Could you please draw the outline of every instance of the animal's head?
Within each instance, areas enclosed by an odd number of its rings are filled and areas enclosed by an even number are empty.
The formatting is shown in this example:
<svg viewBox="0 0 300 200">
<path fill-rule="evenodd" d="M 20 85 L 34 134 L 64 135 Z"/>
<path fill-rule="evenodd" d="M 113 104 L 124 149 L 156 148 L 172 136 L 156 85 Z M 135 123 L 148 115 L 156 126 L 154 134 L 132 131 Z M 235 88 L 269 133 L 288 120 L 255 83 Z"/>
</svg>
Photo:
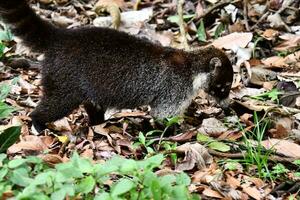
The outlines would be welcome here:
<svg viewBox="0 0 300 200">
<path fill-rule="evenodd" d="M 228 97 L 231 87 L 233 79 L 233 69 L 230 61 L 224 52 L 214 47 L 208 47 L 203 49 L 197 50 L 193 52 L 194 58 L 192 63 L 193 83 L 193 88 L 195 92 L 200 89 L 204 89 L 208 93 L 215 97 L 218 101 L 222 103 L 222 101 Z"/>
</svg>

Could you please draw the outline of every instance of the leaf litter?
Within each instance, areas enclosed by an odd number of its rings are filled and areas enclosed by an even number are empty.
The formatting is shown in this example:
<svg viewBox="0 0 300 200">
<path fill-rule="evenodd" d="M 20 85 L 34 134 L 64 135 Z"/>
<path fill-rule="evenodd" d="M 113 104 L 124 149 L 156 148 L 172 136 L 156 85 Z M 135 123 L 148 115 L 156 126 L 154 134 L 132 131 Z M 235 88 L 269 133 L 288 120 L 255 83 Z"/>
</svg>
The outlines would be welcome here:
<svg viewBox="0 0 300 200">
<path fill-rule="evenodd" d="M 6 151 L 10 157 L 22 155 L 38 155 L 51 165 L 67 161 L 71 152 L 76 151 L 82 156 L 101 161 L 106 160 L 117 154 L 130 158 L 140 159 L 159 151 L 168 155 L 162 167 L 168 174 L 178 170 L 187 172 L 193 180 L 189 188 L 193 192 L 198 193 L 204 199 L 271 199 L 296 195 L 297 192 L 283 192 L 278 187 L 285 181 L 300 181 L 295 175 L 278 177 L 274 168 L 277 161 L 270 157 L 267 163 L 270 170 L 265 177 L 257 177 L 258 166 L 254 164 L 249 165 L 242 154 L 246 152 L 245 135 L 258 128 L 253 115 L 255 111 L 262 119 L 268 119 L 269 123 L 261 144 L 264 148 L 263 152 L 271 150 L 272 154 L 286 158 L 299 159 L 300 123 L 300 94 L 299 11 L 299 4 L 295 1 L 231 1 L 215 0 L 211 1 L 185 1 L 184 14 L 188 43 L 195 48 L 207 42 L 225 50 L 233 62 L 235 74 L 235 81 L 230 95 L 232 111 L 228 114 L 216 106 L 213 101 L 201 94 L 195 99 L 189 109 L 191 115 L 182 122 L 167 126 L 166 122 L 156 123 L 145 108 L 120 111 L 103 124 L 93 127 L 87 127 L 87 116 L 83 108 L 76 109 L 70 116 L 49 125 L 49 130 L 38 136 L 31 128 L 28 115 L 36 105 L 42 93 L 38 63 L 43 57 L 30 51 L 15 38 L 6 47 L 0 67 L 0 84 L 7 83 L 13 86 L 4 102 L 17 108 L 9 118 L 0 122 L 1 130 L 15 125 L 22 125 L 20 140 Z M 87 25 L 105 26 L 119 29 L 140 37 L 145 37 L 166 46 L 182 47 L 177 21 L 176 4 L 172 1 L 125 1 L 121 0 L 105 1 L 36 0 L 31 2 L 34 9 L 41 15 L 61 27 L 70 28 Z M 280 160 L 292 173 L 296 171 L 290 159 Z M 12 77 L 18 77 L 18 81 L 13 84 Z M 228 115 L 238 120 L 226 120 Z M 205 140 L 199 138 L 199 133 L 204 134 Z M 198 29 L 202 19 L 204 19 L 203 27 Z M 198 41 L 200 34 L 205 40 Z"/>
</svg>

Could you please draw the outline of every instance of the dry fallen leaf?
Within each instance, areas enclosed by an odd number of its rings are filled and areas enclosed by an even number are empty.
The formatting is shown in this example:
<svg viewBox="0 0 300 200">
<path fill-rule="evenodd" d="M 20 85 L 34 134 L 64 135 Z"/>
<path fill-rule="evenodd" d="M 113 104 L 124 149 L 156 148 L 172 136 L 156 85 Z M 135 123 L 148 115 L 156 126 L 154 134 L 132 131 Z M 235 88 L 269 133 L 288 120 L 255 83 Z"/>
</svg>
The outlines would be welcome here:
<svg viewBox="0 0 300 200">
<path fill-rule="evenodd" d="M 23 150 L 33 151 L 40 152 L 47 151 L 51 143 L 53 143 L 53 138 L 52 138 L 48 136 L 42 136 L 26 135 L 28 136 L 24 136 L 21 141 L 13 145 L 7 150 L 7 154 L 12 154 L 17 153 Z"/>
<path fill-rule="evenodd" d="M 246 185 L 242 185 L 243 191 L 256 200 L 261 200 L 263 198 L 262 195 L 257 188 L 253 186 L 254 187 L 249 186 L 245 184 Z"/>
<path fill-rule="evenodd" d="M 120 10 L 124 5 L 124 1 L 122 0 L 100 0 L 95 4 L 94 8 L 95 12 L 99 15 L 101 13 L 106 11 L 109 13 L 110 13 L 112 20 L 112 27 L 116 29 L 118 29 L 120 25 L 121 21 L 121 17 Z"/>
<path fill-rule="evenodd" d="M 204 133 L 210 136 L 217 137 L 228 130 L 228 129 L 222 122 L 215 118 L 206 118 L 208 119 L 204 119 L 202 123 L 200 129 L 199 127 L 198 132 L 203 133 Z"/>
<path fill-rule="evenodd" d="M 291 158 L 299 159 L 300 157 L 300 145 L 297 144 L 289 140 L 271 139 L 263 141 L 262 140 L 262 145 L 267 149 L 272 149 L 276 151 L 276 152 Z"/>
<path fill-rule="evenodd" d="M 209 188 L 207 188 L 201 193 L 204 195 L 211 198 L 215 198 L 222 199 L 223 197 L 220 193 L 216 191 Z"/>
<path fill-rule="evenodd" d="M 245 48 L 252 39 L 253 35 L 254 34 L 250 32 L 242 33 L 238 33 L 236 32 L 219 38 L 214 41 L 213 41 L 212 45 L 218 48 L 221 48 L 230 49 L 234 51 L 239 47 L 241 48 Z"/>
<path fill-rule="evenodd" d="M 180 162 L 178 164 L 176 167 L 176 169 L 181 171 L 190 170 L 194 168 L 195 166 L 199 169 L 202 169 L 206 167 L 206 165 L 212 163 L 213 158 L 212 157 L 208 152 L 208 150 L 202 145 L 198 143 L 186 143 L 182 145 L 178 147 L 177 147 L 176 151 L 185 153 L 185 155 L 184 159 Z"/>
</svg>

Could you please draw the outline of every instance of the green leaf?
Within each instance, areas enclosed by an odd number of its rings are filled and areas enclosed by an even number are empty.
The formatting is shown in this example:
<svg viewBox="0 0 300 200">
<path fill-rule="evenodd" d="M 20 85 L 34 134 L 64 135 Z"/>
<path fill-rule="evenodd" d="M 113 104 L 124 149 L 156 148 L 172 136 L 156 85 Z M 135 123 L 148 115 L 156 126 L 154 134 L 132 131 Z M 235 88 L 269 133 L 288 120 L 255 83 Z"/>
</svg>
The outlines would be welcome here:
<svg viewBox="0 0 300 200">
<path fill-rule="evenodd" d="M 4 161 L 7 157 L 7 155 L 3 153 L 1 154 L 0 155 L 0 168 L 2 166 Z"/>
<path fill-rule="evenodd" d="M 143 133 L 141 132 L 139 132 L 139 140 L 141 143 L 142 144 L 145 146 L 146 144 L 146 139 Z"/>
<path fill-rule="evenodd" d="M 8 174 L 8 170 L 7 166 L 3 166 L 5 167 L 1 167 L 0 170 L 0 180 L 4 180 L 2 179 Z"/>
<path fill-rule="evenodd" d="M 183 185 L 187 186 L 191 184 L 191 180 L 189 176 L 188 175 L 184 173 L 181 173 L 177 175 L 176 178 L 176 183 L 179 185 Z"/>
<path fill-rule="evenodd" d="M 126 193 L 135 187 L 135 186 L 134 182 L 128 179 L 121 179 L 117 182 L 116 186 L 115 184 L 111 191 L 112 196 L 115 197 L 123 194 Z"/>
<path fill-rule="evenodd" d="M 163 154 L 160 154 L 156 155 L 146 159 L 147 160 L 143 160 L 139 162 L 138 163 L 141 168 L 146 169 L 144 168 L 152 169 L 156 167 L 160 166 L 164 159 L 164 158 Z"/>
<path fill-rule="evenodd" d="M 210 137 L 201 133 L 198 133 L 197 136 L 197 141 L 200 142 L 207 142 L 212 141 L 214 140 Z"/>
<path fill-rule="evenodd" d="M 48 183 L 49 181 L 52 182 L 53 178 L 55 175 L 56 174 L 52 171 L 48 171 L 48 172 L 41 173 L 36 176 L 32 184 L 35 185 L 42 185 Z"/>
<path fill-rule="evenodd" d="M 11 86 L 7 84 L 1 84 L 0 87 L 0 101 L 4 100 L 7 96 L 9 93 L 11 89 Z"/>
<path fill-rule="evenodd" d="M 179 22 L 179 16 L 177 15 L 172 15 L 174 16 L 169 16 L 167 19 L 169 22 L 178 24 Z M 185 20 L 188 20 L 196 16 L 194 15 L 196 14 L 191 14 L 187 15 L 183 15 L 183 19 Z"/>
<path fill-rule="evenodd" d="M 30 178 L 29 179 L 28 171 L 24 168 L 18 168 L 14 170 L 11 177 L 10 178 L 10 182 L 11 180 L 14 184 L 25 187 L 29 185 L 30 185 L 30 183 L 34 180 Z"/>
<path fill-rule="evenodd" d="M 216 40 L 219 36 L 220 38 L 220 36 L 225 29 L 225 25 L 221 22 L 222 23 L 218 24 L 216 29 L 214 33 L 214 37 Z"/>
<path fill-rule="evenodd" d="M 103 193 L 102 193 L 96 196 L 94 200 L 113 200 L 113 199 L 110 195 L 109 193 L 105 192 Z"/>
<path fill-rule="evenodd" d="M 229 161 L 227 162 L 226 162 L 225 166 L 224 164 L 225 169 L 232 170 L 230 171 L 237 170 L 238 169 L 239 163 L 235 161 Z"/>
<path fill-rule="evenodd" d="M 120 171 L 120 172 L 125 173 L 133 172 L 137 170 L 138 166 L 136 162 L 136 161 L 129 159 L 131 160 L 124 160 L 124 161 L 121 166 Z"/>
<path fill-rule="evenodd" d="M 94 189 L 96 183 L 95 179 L 91 176 L 88 176 L 86 177 L 80 181 L 81 182 L 77 185 L 76 190 L 77 192 L 86 194 L 90 192 Z"/>
<path fill-rule="evenodd" d="M 16 110 L 14 107 L 10 106 L 3 102 L 0 102 L 0 119 L 7 118 L 10 114 Z"/>
<path fill-rule="evenodd" d="M 8 167 L 11 168 L 11 169 L 16 168 L 25 163 L 26 163 L 26 159 L 20 158 L 18 159 L 12 160 L 8 162 Z"/>
<path fill-rule="evenodd" d="M 51 199 L 54 200 L 64 200 L 67 195 L 74 196 L 75 192 L 73 187 L 70 185 L 64 185 L 62 188 L 57 191 L 52 193 L 51 195 Z"/>
<path fill-rule="evenodd" d="M 299 165 L 300 167 L 300 160 L 296 160 L 292 162 L 294 163 L 292 164 Z"/>
<path fill-rule="evenodd" d="M 197 31 L 197 36 L 199 41 L 206 42 L 207 40 L 206 31 L 204 25 L 203 19 L 201 19 L 200 24 Z"/>
<path fill-rule="evenodd" d="M 57 181 L 63 182 L 69 179 L 74 178 L 82 178 L 83 176 L 82 171 L 77 168 L 70 162 L 66 163 L 63 163 L 55 165 L 55 167 L 57 170 L 56 177 Z"/>
<path fill-rule="evenodd" d="M 208 146 L 212 149 L 217 150 L 222 152 L 226 152 L 230 151 L 230 146 L 226 145 L 225 143 L 216 141 L 213 141 L 208 144 Z"/>
<path fill-rule="evenodd" d="M 74 152 L 72 156 L 71 160 L 74 166 L 78 168 L 82 173 L 91 173 L 93 171 L 93 167 L 91 163 L 88 159 L 84 158 L 81 158 L 78 154 L 77 152 Z"/>
<path fill-rule="evenodd" d="M 19 126 L 14 126 L 16 127 L 11 127 L 3 131 L 0 135 L 0 153 L 2 153 L 4 152 L 12 145 L 18 140 L 21 132 L 21 127 Z"/>
<path fill-rule="evenodd" d="M 169 118 L 167 118 L 167 121 L 166 126 L 168 127 L 173 125 L 181 123 L 180 122 L 181 119 L 182 121 L 182 117 L 176 116 L 175 117 Z"/>
</svg>

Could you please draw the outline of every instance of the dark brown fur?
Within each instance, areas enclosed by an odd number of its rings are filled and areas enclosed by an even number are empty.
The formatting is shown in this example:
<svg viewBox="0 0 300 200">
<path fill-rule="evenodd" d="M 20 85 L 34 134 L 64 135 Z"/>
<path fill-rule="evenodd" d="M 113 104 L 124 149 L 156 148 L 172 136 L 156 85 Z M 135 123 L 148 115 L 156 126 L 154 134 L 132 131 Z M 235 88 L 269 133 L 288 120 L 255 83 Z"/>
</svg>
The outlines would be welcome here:
<svg viewBox="0 0 300 200">
<path fill-rule="evenodd" d="M 106 28 L 81 28 L 69 30 L 57 28 L 37 16 L 24 0 L 0 0 L 0 14 L 6 23 L 10 24 L 14 33 L 24 40 L 25 44 L 34 50 L 45 54 L 45 58 L 41 72 L 44 94 L 38 106 L 30 115 L 34 125 L 38 131 L 44 130 L 46 123 L 54 121 L 67 115 L 80 105 L 84 104 L 90 119 L 91 124 L 101 123 L 104 119 L 104 112 L 109 108 L 133 108 L 140 105 L 150 105 L 152 109 L 151 114 L 156 117 L 165 117 L 182 113 L 182 111 L 195 95 L 198 89 L 203 89 L 212 94 L 219 99 L 223 99 L 228 96 L 232 80 L 233 73 L 231 64 L 223 52 L 213 47 L 207 48 L 192 52 L 187 52 L 171 48 L 162 47 L 143 39 L 139 39 L 122 32 Z M 202 84 L 195 84 L 195 78 L 205 74 L 205 80 Z"/>
</svg>

